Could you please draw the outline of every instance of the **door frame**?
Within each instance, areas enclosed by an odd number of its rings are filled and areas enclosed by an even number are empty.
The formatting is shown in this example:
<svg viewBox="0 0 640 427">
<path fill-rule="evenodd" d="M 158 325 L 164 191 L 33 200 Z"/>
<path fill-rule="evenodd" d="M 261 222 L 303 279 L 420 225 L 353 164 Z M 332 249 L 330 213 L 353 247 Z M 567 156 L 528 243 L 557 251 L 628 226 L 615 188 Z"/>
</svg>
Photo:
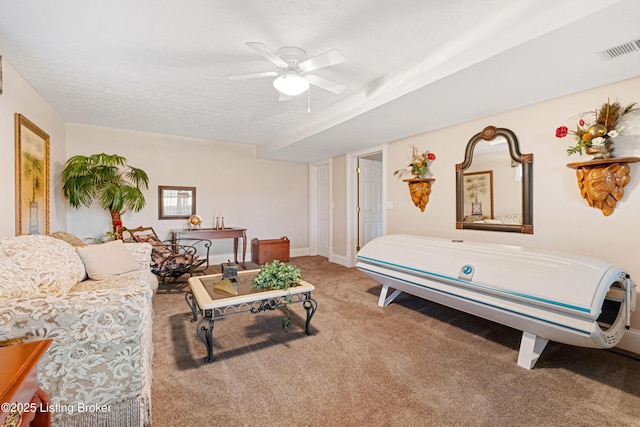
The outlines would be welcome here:
<svg viewBox="0 0 640 427">
<path fill-rule="evenodd" d="M 350 267 L 355 266 L 357 252 L 356 248 L 358 244 L 358 216 L 357 212 L 358 200 L 358 176 L 357 172 L 358 158 L 365 157 L 380 153 L 382 157 L 382 199 L 383 203 L 382 210 L 382 235 L 386 234 L 387 222 L 387 210 L 386 206 L 387 194 L 387 143 L 382 145 L 351 153 L 347 153 L 346 163 L 347 195 L 346 207 L 347 225 L 347 245 L 346 256 Z"/>
</svg>

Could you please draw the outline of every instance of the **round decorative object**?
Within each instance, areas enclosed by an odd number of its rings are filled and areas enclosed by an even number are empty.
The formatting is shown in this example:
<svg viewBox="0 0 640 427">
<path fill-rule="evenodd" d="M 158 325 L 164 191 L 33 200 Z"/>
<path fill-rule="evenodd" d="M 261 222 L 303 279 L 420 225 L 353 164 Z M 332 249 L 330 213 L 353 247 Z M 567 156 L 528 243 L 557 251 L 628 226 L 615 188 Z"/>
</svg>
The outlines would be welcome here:
<svg viewBox="0 0 640 427">
<path fill-rule="evenodd" d="M 604 125 L 598 124 L 596 125 L 590 126 L 587 130 L 587 132 L 591 134 L 595 137 L 599 137 L 603 136 L 607 133 L 607 129 Z"/>
<path fill-rule="evenodd" d="M 201 217 L 197 215 L 193 215 L 189 217 L 189 222 L 190 226 L 195 227 L 199 227 L 201 224 Z"/>
<path fill-rule="evenodd" d="M 494 126 L 486 126 L 481 133 L 482 138 L 485 140 L 490 141 L 494 139 L 497 135 L 497 128 Z"/>
</svg>

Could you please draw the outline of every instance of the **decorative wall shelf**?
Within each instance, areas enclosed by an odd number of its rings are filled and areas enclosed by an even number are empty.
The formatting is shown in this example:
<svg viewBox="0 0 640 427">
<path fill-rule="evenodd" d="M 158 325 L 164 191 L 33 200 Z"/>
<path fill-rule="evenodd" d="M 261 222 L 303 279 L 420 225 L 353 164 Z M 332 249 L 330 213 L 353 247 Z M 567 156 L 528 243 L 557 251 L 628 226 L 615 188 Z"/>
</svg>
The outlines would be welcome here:
<svg viewBox="0 0 640 427">
<path fill-rule="evenodd" d="M 415 206 L 419 208 L 423 212 L 429 200 L 429 196 L 431 192 L 431 183 L 435 181 L 435 178 L 412 178 L 403 180 L 403 182 L 408 182 L 411 198 Z"/>
<path fill-rule="evenodd" d="M 640 158 L 636 157 L 623 157 L 619 158 L 598 159 L 582 162 L 576 162 L 567 164 L 568 168 L 576 169 L 578 184 L 582 197 L 588 202 L 589 206 L 600 209 L 605 216 L 611 215 L 616 205 L 617 201 L 621 200 L 624 195 L 624 188 L 630 180 L 629 174 L 630 170 L 629 163 L 640 162 Z"/>
</svg>

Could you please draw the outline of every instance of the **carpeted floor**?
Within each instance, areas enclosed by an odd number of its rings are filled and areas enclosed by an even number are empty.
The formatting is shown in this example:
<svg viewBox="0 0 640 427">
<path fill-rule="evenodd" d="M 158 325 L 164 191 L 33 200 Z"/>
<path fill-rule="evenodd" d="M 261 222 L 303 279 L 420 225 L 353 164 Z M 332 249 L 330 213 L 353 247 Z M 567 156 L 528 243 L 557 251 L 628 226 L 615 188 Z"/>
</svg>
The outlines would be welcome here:
<svg viewBox="0 0 640 427">
<path fill-rule="evenodd" d="M 579 348 L 550 342 L 532 371 L 516 366 L 521 332 L 405 294 L 385 308 L 376 306 L 380 285 L 355 270 L 333 264 L 321 257 L 297 257 L 291 261 L 302 268 L 305 280 L 315 285 L 318 309 L 311 325 L 315 333 L 308 337 L 304 332 L 305 313 L 300 303 L 292 306 L 293 324 L 287 334 L 280 327 L 281 312 L 237 316 L 217 321 L 214 328 L 215 362 L 205 364 L 206 348 L 198 338 L 182 293 L 189 288 L 183 284 L 161 285 L 154 301 L 154 374 L 152 392 L 153 426 L 415 426 L 419 425 L 482 426 L 640 426 L 640 361 L 611 351 Z"/>
</svg>

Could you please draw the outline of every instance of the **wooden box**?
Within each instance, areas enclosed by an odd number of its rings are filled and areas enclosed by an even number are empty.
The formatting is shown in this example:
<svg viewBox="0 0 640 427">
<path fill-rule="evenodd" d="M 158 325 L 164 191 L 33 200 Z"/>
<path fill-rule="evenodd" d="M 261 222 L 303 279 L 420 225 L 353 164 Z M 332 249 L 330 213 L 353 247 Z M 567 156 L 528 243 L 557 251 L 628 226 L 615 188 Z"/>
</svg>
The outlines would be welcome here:
<svg viewBox="0 0 640 427">
<path fill-rule="evenodd" d="M 261 240 L 254 238 L 252 241 L 252 262 L 261 265 L 277 260 L 284 262 L 290 261 L 290 241 L 286 236 L 279 239 Z"/>
</svg>

